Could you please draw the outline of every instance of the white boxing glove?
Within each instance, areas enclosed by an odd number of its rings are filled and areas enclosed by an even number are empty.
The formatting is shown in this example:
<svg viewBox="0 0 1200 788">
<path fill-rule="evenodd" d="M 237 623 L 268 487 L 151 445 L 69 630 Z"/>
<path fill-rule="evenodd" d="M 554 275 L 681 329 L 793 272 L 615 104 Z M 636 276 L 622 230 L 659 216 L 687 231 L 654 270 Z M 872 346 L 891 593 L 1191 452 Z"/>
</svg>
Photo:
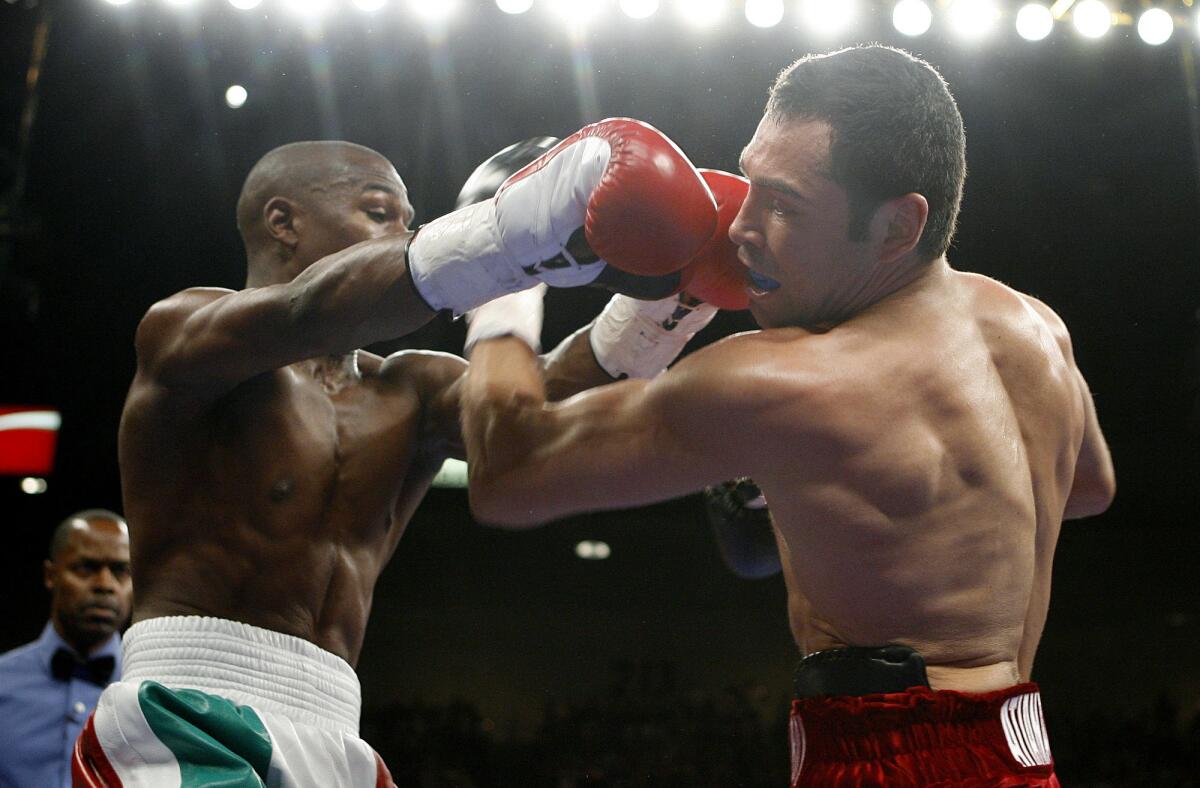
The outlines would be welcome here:
<svg viewBox="0 0 1200 788">
<path fill-rule="evenodd" d="M 637 300 L 623 295 L 614 296 L 592 325 L 589 337 L 593 353 L 600 366 L 613 378 L 652 378 L 664 371 L 692 337 L 712 320 L 718 310 L 715 306 L 695 299 L 685 292 L 656 301 Z"/>
</svg>

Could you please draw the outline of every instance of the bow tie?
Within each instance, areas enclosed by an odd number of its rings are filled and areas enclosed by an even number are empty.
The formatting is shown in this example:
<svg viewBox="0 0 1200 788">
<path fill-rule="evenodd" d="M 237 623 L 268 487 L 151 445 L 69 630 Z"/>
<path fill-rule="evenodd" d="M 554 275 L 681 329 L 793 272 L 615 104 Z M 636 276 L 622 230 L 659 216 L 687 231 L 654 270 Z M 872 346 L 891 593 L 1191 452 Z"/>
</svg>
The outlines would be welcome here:
<svg viewBox="0 0 1200 788">
<path fill-rule="evenodd" d="M 107 686 L 115 667 L 115 658 L 111 656 L 100 656 L 82 663 L 71 650 L 60 647 L 54 654 L 51 661 L 51 672 L 55 679 L 62 681 L 68 681 L 73 677 L 79 677 L 101 687 Z"/>
</svg>

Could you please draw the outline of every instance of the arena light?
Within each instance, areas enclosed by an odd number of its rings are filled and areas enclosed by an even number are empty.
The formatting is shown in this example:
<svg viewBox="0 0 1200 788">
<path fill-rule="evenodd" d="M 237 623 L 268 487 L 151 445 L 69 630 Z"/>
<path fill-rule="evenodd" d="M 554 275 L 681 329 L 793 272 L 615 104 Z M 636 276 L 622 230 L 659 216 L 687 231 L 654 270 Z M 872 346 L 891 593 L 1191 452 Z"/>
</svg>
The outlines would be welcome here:
<svg viewBox="0 0 1200 788">
<path fill-rule="evenodd" d="M 1016 30 L 1021 37 L 1030 41 L 1040 41 L 1047 37 L 1053 29 L 1054 19 L 1050 8 L 1037 3 L 1031 3 L 1024 6 L 1018 11 L 1015 22 Z"/>
<path fill-rule="evenodd" d="M 248 96 L 248 92 L 242 85 L 234 84 L 229 87 L 225 93 L 225 101 L 228 107 L 234 109 L 238 109 L 245 105 Z"/>
<path fill-rule="evenodd" d="M 575 549 L 575 553 L 579 558 L 587 560 L 603 560 L 607 558 L 611 555 L 611 549 L 609 545 L 603 541 L 593 540 L 584 540 L 576 544 Z"/>
<path fill-rule="evenodd" d="M 783 0 L 747 0 L 745 7 L 745 15 L 748 21 L 753 25 L 760 28 L 767 28 L 775 26 L 781 21 L 784 15 L 784 5 Z"/>
<path fill-rule="evenodd" d="M 36 477 L 23 477 L 20 482 L 20 488 L 25 494 L 32 495 L 44 494 L 48 488 L 48 483 L 44 478 Z"/>
<path fill-rule="evenodd" d="M 974 40 L 982 38 L 991 32 L 999 18 L 999 11 L 995 3 L 990 0 L 957 0 L 949 7 L 949 25 L 959 35 L 965 38 Z"/>
<path fill-rule="evenodd" d="M 658 11 L 659 5 L 659 0 L 620 0 L 619 4 L 621 9 L 628 17 L 636 19 L 642 19 L 650 17 Z"/>
<path fill-rule="evenodd" d="M 574 30 L 582 30 L 597 17 L 601 9 L 601 0 L 554 0 L 550 4 L 550 10 L 561 20 L 566 23 Z"/>
<path fill-rule="evenodd" d="M 361 11 L 371 13 L 378 11 L 386 5 L 387 0 L 353 0 L 353 4 Z"/>
<path fill-rule="evenodd" d="M 308 19 L 315 19 L 320 17 L 330 10 L 331 0 L 283 0 L 283 4 L 286 9 L 293 14 Z"/>
<path fill-rule="evenodd" d="M 893 7 L 892 19 L 893 25 L 900 33 L 912 37 L 921 35 L 928 31 L 932 22 L 932 13 L 928 5 L 922 0 L 902 0 Z"/>
<path fill-rule="evenodd" d="M 128 4 L 131 0 L 105 0 L 109 5 L 116 6 L 123 6 Z"/>
<path fill-rule="evenodd" d="M 458 5 L 457 0 L 410 0 L 409 5 L 414 14 L 425 22 L 430 23 L 438 23 L 446 21 L 457 11 Z"/>
<path fill-rule="evenodd" d="M 528 11 L 532 6 L 532 0 L 496 0 L 497 7 L 504 13 L 513 15 L 522 14 Z"/>
<path fill-rule="evenodd" d="M 710 28 L 716 26 L 726 14 L 728 4 L 723 0 L 677 0 L 675 5 L 677 13 L 686 23 L 695 28 Z"/>
<path fill-rule="evenodd" d="M 229 4 L 234 8 L 241 11 L 246 11 L 254 9 L 261 4 L 261 0 L 228 0 Z"/>
<path fill-rule="evenodd" d="M 1170 13 L 1160 8 L 1151 8 L 1142 13 L 1138 20 L 1137 25 L 1138 34 L 1145 43 L 1156 46 L 1164 43 L 1169 40 L 1173 32 L 1174 22 Z"/>
<path fill-rule="evenodd" d="M 800 10 L 802 22 L 805 27 L 820 36 L 825 37 L 835 36 L 848 28 L 857 16 L 857 4 L 851 0 L 802 0 Z"/>
<path fill-rule="evenodd" d="M 1112 26 L 1112 14 L 1108 7 L 1100 0 L 1083 0 L 1074 7 L 1072 14 L 1072 21 L 1078 32 L 1085 37 L 1095 39 L 1104 36 Z"/>
</svg>

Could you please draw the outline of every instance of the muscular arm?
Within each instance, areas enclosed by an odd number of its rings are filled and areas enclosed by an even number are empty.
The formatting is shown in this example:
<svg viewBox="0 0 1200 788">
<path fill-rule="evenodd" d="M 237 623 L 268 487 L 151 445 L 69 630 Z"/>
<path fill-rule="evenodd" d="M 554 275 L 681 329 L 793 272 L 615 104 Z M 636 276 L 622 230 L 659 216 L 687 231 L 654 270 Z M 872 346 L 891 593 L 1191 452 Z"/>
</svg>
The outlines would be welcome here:
<svg viewBox="0 0 1200 788">
<path fill-rule="evenodd" d="M 560 401 L 583 391 L 616 381 L 597 362 L 591 348 L 589 334 L 591 328 L 590 324 L 573 333 L 550 352 L 541 356 L 545 389 L 545 398 L 549 401 Z"/>
<path fill-rule="evenodd" d="M 1092 395 L 1081 373 L 1076 369 L 1076 375 L 1083 403 L 1085 420 L 1083 439 L 1077 459 L 1074 480 L 1064 513 L 1064 519 L 1076 519 L 1097 515 L 1107 510 L 1115 495 L 1116 486 L 1114 469 L 1109 449 L 1099 425 Z"/>
<path fill-rule="evenodd" d="M 322 259 L 289 282 L 234 292 L 214 289 L 195 289 L 181 292 L 151 307 L 139 326 L 136 340 L 140 370 L 168 388 L 186 388 L 215 396 L 256 375 L 304 359 L 346 352 L 372 342 L 404 335 L 426 323 L 434 314 L 415 291 L 403 260 L 409 236 L 390 236 L 362 242 Z"/>
<path fill-rule="evenodd" d="M 1076 460 L 1074 479 L 1063 515 L 1063 519 L 1077 519 L 1096 515 L 1105 511 L 1112 502 L 1116 490 L 1115 474 L 1109 449 L 1099 424 L 1091 391 L 1075 362 L 1070 335 L 1062 319 L 1047 305 L 1034 297 L 1026 295 L 1025 300 L 1046 323 L 1054 336 L 1073 375 L 1082 404 L 1084 418 L 1082 442 Z"/>
<path fill-rule="evenodd" d="M 651 381 L 629 380 L 600 387 L 558 403 L 548 404 L 533 352 L 519 340 L 504 338 L 481 343 L 475 350 L 463 390 L 463 430 L 469 461 L 472 511 L 483 521 L 512 525 L 533 525 L 573 512 L 641 505 L 700 490 L 704 485 L 753 471 L 754 453 L 748 441 L 730 439 L 728 430 L 718 435 L 711 425 L 716 412 L 726 424 L 745 420 L 756 405 L 750 395 L 760 382 L 740 374 L 715 375 L 713 369 L 727 370 L 735 354 L 708 347 Z"/>
</svg>

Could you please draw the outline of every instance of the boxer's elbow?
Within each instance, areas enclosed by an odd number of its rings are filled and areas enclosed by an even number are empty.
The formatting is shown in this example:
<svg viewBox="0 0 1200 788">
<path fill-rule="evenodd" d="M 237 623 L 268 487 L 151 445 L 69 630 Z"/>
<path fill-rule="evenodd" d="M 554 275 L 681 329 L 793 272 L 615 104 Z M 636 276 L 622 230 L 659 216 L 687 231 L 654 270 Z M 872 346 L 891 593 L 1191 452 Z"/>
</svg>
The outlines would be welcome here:
<svg viewBox="0 0 1200 788">
<path fill-rule="evenodd" d="M 1079 519 L 1099 515 L 1106 511 L 1111 505 L 1116 495 L 1116 480 L 1110 463 L 1101 472 L 1092 474 L 1084 479 L 1077 478 L 1073 486 L 1064 511 L 1064 519 Z"/>
</svg>

